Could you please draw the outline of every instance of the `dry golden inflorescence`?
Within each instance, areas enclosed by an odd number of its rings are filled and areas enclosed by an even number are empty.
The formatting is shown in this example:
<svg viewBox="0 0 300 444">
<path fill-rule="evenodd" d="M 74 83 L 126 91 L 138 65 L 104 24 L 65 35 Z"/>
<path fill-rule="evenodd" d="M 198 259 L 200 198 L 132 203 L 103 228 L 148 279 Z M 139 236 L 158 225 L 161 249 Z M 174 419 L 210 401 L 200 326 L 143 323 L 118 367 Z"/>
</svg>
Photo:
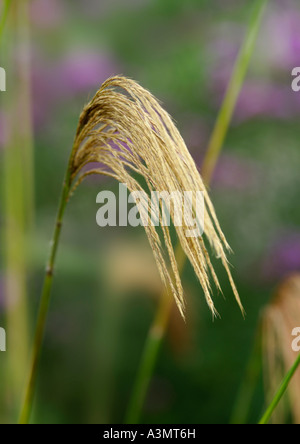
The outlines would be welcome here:
<svg viewBox="0 0 300 444">
<path fill-rule="evenodd" d="M 107 80 L 81 114 L 70 162 L 70 182 L 73 186 L 73 190 L 88 176 L 94 174 L 107 175 L 126 185 L 131 193 L 147 191 L 148 196 L 152 191 L 161 192 L 191 192 L 202 191 L 204 194 L 206 210 L 205 214 L 204 235 L 225 267 L 236 299 L 243 313 L 243 308 L 231 274 L 226 254 L 230 249 L 217 219 L 216 214 L 202 179 L 184 141 L 169 115 L 160 105 L 153 95 L 134 81 L 123 77 L 115 77 Z M 183 289 L 168 226 L 162 226 L 163 242 L 155 227 L 150 224 L 145 229 L 163 282 L 173 293 L 180 312 L 184 316 L 185 307 Z M 187 237 L 185 233 L 188 228 L 183 220 L 183 226 L 176 226 L 176 232 L 182 247 L 194 269 L 203 289 L 206 300 L 214 316 L 218 315 L 212 298 L 211 279 L 220 291 L 220 285 L 205 244 L 204 237 Z M 87 170 L 88 165 L 98 163 L 98 168 Z M 144 188 L 135 176 L 143 176 Z M 172 217 L 174 223 L 174 213 Z"/>
</svg>

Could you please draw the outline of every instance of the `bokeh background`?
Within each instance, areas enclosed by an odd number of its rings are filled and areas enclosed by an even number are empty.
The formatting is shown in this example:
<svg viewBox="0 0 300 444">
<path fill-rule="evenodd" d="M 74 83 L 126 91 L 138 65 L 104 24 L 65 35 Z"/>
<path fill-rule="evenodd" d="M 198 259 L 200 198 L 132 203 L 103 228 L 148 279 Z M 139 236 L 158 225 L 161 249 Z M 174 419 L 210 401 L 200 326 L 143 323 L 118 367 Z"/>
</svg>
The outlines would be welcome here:
<svg viewBox="0 0 300 444">
<path fill-rule="evenodd" d="M 7 69 L 7 93 L 1 93 L 0 126 L 0 149 L 3 189 L 1 207 L 0 325 L 9 329 L 9 319 L 14 322 L 15 362 L 9 365 L 12 351 L 8 337 L 8 352 L 0 354 L 0 423 L 14 422 L 20 392 L 10 379 L 15 379 L 18 387 L 26 375 L 26 361 L 33 334 L 44 270 L 62 181 L 81 109 L 108 76 L 122 74 L 136 80 L 155 94 L 174 118 L 199 168 L 203 159 L 229 79 L 251 15 L 253 1 L 247 0 L 83 0 L 32 0 L 25 5 L 29 15 L 12 11 L 1 46 L 1 65 Z M 215 301 L 222 319 L 213 321 L 190 265 L 185 266 L 183 281 L 188 303 L 187 324 L 182 321 L 175 308 L 155 369 L 141 418 L 143 423 L 227 423 L 231 421 L 263 309 L 271 302 L 278 283 L 300 268 L 300 211 L 299 206 L 300 166 L 300 95 L 291 90 L 291 70 L 300 64 L 300 10 L 297 0 L 272 0 L 267 8 L 249 70 L 211 186 L 211 195 L 221 224 L 233 249 L 234 276 L 247 313 L 244 321 L 234 300 L 225 275 L 220 271 L 225 298 L 216 294 Z M 143 229 L 121 228 L 100 229 L 96 224 L 96 195 L 103 189 L 118 190 L 118 184 L 108 180 L 91 179 L 81 186 L 71 202 L 66 215 L 42 357 L 33 423 L 119 423 L 123 421 L 148 331 L 155 314 L 162 287 Z M 247 417 L 248 422 L 257 422 L 266 402 L 261 371 Z M 27 169 L 28 187 L 21 196 L 14 195 L 23 169 L 34 162 L 34 170 Z M 27 322 L 12 315 L 25 293 Z"/>
</svg>

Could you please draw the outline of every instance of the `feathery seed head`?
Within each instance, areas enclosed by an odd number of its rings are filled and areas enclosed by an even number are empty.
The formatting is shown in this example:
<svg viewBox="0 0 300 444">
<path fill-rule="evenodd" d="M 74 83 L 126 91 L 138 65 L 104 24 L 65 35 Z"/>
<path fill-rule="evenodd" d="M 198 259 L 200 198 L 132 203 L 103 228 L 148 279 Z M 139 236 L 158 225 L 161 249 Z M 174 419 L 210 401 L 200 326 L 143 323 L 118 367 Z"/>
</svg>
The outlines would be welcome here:
<svg viewBox="0 0 300 444">
<path fill-rule="evenodd" d="M 145 191 L 148 195 L 153 191 L 181 192 L 190 191 L 194 192 L 201 191 L 204 195 L 206 208 L 204 233 L 206 238 L 224 265 L 236 298 L 243 313 L 243 308 L 231 274 L 226 255 L 229 246 L 220 227 L 212 204 L 197 168 L 179 132 L 168 114 L 151 94 L 134 81 L 123 77 L 115 77 L 107 80 L 81 114 L 69 166 L 73 191 L 88 175 L 97 174 L 106 175 L 126 184 L 130 192 Z M 150 224 L 145 229 L 151 247 L 163 282 L 173 294 L 179 309 L 183 317 L 185 308 L 183 290 L 168 227 L 162 226 L 164 246 L 155 228 Z M 176 232 L 182 247 L 193 267 L 203 289 L 206 300 L 214 316 L 218 315 L 211 294 L 211 277 L 219 290 L 220 285 L 202 237 L 186 237 L 186 230 L 190 229 L 183 220 L 183 226 L 176 226 Z M 87 172 L 85 169 L 86 165 L 97 162 L 101 167 Z M 144 178 L 146 186 L 142 187 L 133 173 L 137 173 Z M 173 222 L 175 216 L 173 211 L 171 215 Z M 163 217 L 160 211 L 160 219 Z"/>
</svg>

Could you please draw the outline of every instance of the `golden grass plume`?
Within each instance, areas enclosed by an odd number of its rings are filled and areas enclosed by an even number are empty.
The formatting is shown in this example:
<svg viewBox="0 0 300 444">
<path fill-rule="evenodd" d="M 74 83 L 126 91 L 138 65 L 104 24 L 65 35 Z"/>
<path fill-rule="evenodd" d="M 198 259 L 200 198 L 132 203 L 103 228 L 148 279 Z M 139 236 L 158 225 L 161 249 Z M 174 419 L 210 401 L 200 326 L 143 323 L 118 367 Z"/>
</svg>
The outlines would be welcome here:
<svg viewBox="0 0 300 444">
<path fill-rule="evenodd" d="M 87 176 L 94 174 L 106 175 L 126 184 L 131 193 L 145 191 L 149 194 L 153 191 L 161 192 L 188 191 L 193 192 L 200 191 L 204 193 L 206 209 L 204 235 L 224 265 L 237 301 L 243 312 L 243 308 L 230 271 L 226 253 L 230 249 L 217 219 L 214 208 L 195 164 L 180 134 L 169 115 L 160 105 L 153 95 L 134 81 L 123 77 L 115 77 L 107 80 L 81 114 L 70 162 L 71 181 L 74 190 Z M 180 312 L 184 316 L 185 307 L 183 290 L 168 227 L 163 227 L 163 243 L 155 227 L 150 224 L 145 229 L 163 282 L 173 293 Z M 186 237 L 187 226 L 183 220 L 183 226 L 176 226 L 177 235 L 184 251 L 193 267 L 203 289 L 206 300 L 214 317 L 217 313 L 212 297 L 211 278 L 219 290 L 220 285 L 205 244 L 203 237 Z M 100 167 L 86 172 L 86 166 L 92 163 L 99 163 Z M 145 188 L 135 179 L 136 173 L 143 177 L 146 184 Z M 174 214 L 171 215 L 174 223 Z M 160 219 L 164 216 L 160 213 Z"/>
</svg>

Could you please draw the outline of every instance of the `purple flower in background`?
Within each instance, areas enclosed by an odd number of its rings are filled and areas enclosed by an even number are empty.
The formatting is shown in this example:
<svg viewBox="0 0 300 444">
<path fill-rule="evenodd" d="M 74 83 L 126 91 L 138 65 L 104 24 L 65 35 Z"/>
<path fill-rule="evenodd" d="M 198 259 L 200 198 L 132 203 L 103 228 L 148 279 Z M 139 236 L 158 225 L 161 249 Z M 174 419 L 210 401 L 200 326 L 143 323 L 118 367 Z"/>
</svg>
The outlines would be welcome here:
<svg viewBox="0 0 300 444">
<path fill-rule="evenodd" d="M 222 99 L 230 78 L 235 61 L 239 51 L 239 45 L 243 38 L 243 30 L 235 24 L 227 23 L 222 27 L 216 27 L 214 34 L 215 36 L 212 40 L 207 49 L 208 52 L 207 57 L 208 60 L 212 60 L 208 74 L 212 87 L 212 94 L 217 95 L 218 104 Z"/>
<path fill-rule="evenodd" d="M 264 116 L 279 119 L 287 119 L 300 115 L 300 103 L 299 96 L 294 94 L 290 86 L 292 68 L 300 65 L 300 12 L 293 2 L 286 1 L 285 3 L 274 3 L 266 17 L 260 35 L 252 66 L 254 71 L 256 66 L 264 66 L 265 81 L 247 80 L 244 85 L 237 106 L 234 119 L 239 122 L 259 116 Z M 239 48 L 244 39 L 245 29 L 231 23 L 225 23 L 222 27 L 218 27 L 213 42 L 208 49 L 213 58 L 210 76 L 212 94 L 214 98 L 216 107 L 220 106 L 230 79 Z M 284 75 L 285 79 L 280 83 L 279 79 Z"/>
<path fill-rule="evenodd" d="M 253 160 L 240 158 L 235 156 L 226 154 L 228 155 L 223 155 L 219 161 L 214 174 L 213 185 L 218 188 L 232 189 L 244 192 L 248 190 L 252 190 L 260 184 L 260 170 L 258 166 Z"/>
<path fill-rule="evenodd" d="M 127 10 L 130 8 L 138 9 L 136 8 L 142 8 L 148 5 L 151 0 L 126 0 L 126 2 L 123 0 L 113 0 L 115 1 L 107 0 L 89 0 L 88 5 L 86 0 L 82 0 L 79 2 L 79 6 L 82 13 L 91 18 L 99 19 L 99 18 L 119 10 L 123 8 Z"/>
<path fill-rule="evenodd" d="M 58 86 L 56 83 L 54 75 L 54 67 L 47 62 L 39 52 L 34 52 L 32 60 L 32 102 L 34 123 L 37 129 L 41 127 L 51 112 L 53 103 L 59 100 L 61 92 L 57 90 Z"/>
<path fill-rule="evenodd" d="M 297 9 L 291 1 L 290 5 L 285 3 L 280 6 L 274 7 L 271 13 L 266 18 L 260 48 L 261 55 L 270 67 L 274 69 L 286 71 L 295 66 L 299 66 L 300 62 L 300 12 L 298 6 Z"/>
<path fill-rule="evenodd" d="M 198 157 L 200 153 L 204 152 L 208 142 L 209 138 L 209 129 L 204 119 L 202 119 L 200 115 L 188 114 L 185 116 L 183 116 L 182 121 L 187 120 L 183 124 L 183 128 L 181 129 L 183 137 L 190 151 L 195 151 L 195 155 Z"/>
<path fill-rule="evenodd" d="M 286 119 L 293 116 L 296 112 L 300 113 L 300 104 L 296 103 L 294 94 L 290 87 L 268 84 L 258 84 L 247 82 L 242 91 L 239 98 L 235 114 L 235 120 L 240 122 L 257 116 L 263 116 L 281 119 Z"/>
<path fill-rule="evenodd" d="M 300 271 L 300 232 L 294 232 L 290 233 L 286 233 L 280 236 L 271 246 L 267 255 L 263 262 L 262 270 L 263 276 L 266 280 L 278 280 L 283 278 L 292 272 Z"/>
<path fill-rule="evenodd" d="M 294 2 L 289 2 L 286 0 L 281 4 L 273 2 L 265 18 L 259 37 L 259 44 L 255 52 L 253 66 L 262 64 L 271 71 L 276 70 L 285 72 L 291 68 L 300 64 L 300 9 L 296 7 Z M 209 54 L 213 55 L 218 68 L 214 72 L 219 76 L 224 77 L 224 72 L 232 71 L 232 67 L 244 38 L 246 28 L 240 26 L 235 23 L 224 23 L 216 28 L 213 41 L 209 48 Z"/>
<path fill-rule="evenodd" d="M 297 18 L 293 20 L 292 24 L 291 25 L 290 46 L 291 52 L 291 63 L 293 66 L 296 65 L 298 66 L 300 62 L 300 13 Z"/>
<path fill-rule="evenodd" d="M 290 84 L 284 85 L 272 82 L 272 79 L 266 79 L 266 82 L 250 80 L 246 81 L 243 87 L 238 100 L 234 116 L 234 121 L 238 123 L 260 116 L 264 116 L 269 118 L 282 119 L 289 119 L 300 114 L 300 97 L 292 91 Z M 219 108 L 221 104 L 232 73 L 232 65 L 230 66 L 224 66 L 221 70 L 217 70 L 212 79 L 213 84 L 212 91 L 216 107 Z"/>
<path fill-rule="evenodd" d="M 63 2 L 56 0 L 32 0 L 31 5 L 31 19 L 34 25 L 38 27 L 45 28 L 53 28 L 58 26 L 62 24 L 65 13 L 64 9 Z"/>
<path fill-rule="evenodd" d="M 74 94 L 88 91 L 89 89 L 98 87 L 109 77 L 118 73 L 118 67 L 114 59 L 108 54 L 91 51 L 83 49 L 69 54 L 65 57 L 57 68 L 56 76 L 57 80 L 60 84 L 61 89 L 71 94 Z"/>
<path fill-rule="evenodd" d="M 119 65 L 112 56 L 104 53 L 88 50 L 81 50 L 76 52 L 73 51 L 54 63 L 51 64 L 43 58 L 42 54 L 36 53 L 33 58 L 33 70 L 32 74 L 34 119 L 36 127 L 40 127 L 45 121 L 55 107 L 60 106 L 63 101 L 72 99 L 79 94 L 87 96 L 94 93 L 107 78 L 119 72 Z"/>
<path fill-rule="evenodd" d="M 234 122 L 239 123 L 257 117 L 262 117 L 279 119 L 283 120 L 290 119 L 300 114 L 300 99 L 299 95 L 294 93 L 289 84 L 289 86 L 277 84 L 248 81 L 244 85 L 238 100 L 234 116 Z M 215 101 L 218 108 L 221 104 L 228 82 L 221 84 L 220 80 L 218 86 L 215 90 Z"/>
</svg>

